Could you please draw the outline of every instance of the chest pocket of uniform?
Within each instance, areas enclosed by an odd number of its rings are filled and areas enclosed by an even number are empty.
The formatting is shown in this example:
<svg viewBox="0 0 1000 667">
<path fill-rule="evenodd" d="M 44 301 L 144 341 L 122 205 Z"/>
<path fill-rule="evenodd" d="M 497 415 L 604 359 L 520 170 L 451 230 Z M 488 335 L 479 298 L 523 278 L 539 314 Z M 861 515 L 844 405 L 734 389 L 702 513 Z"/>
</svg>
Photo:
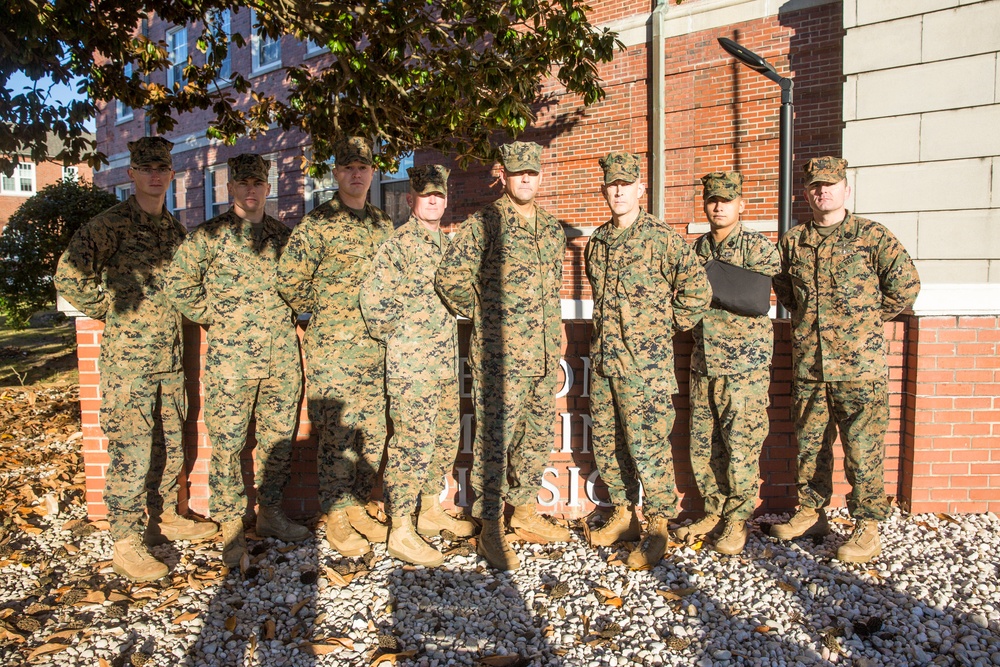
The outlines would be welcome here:
<svg viewBox="0 0 1000 667">
<path fill-rule="evenodd" d="M 864 249 L 847 244 L 842 244 L 835 247 L 831 259 L 832 264 L 831 277 L 843 309 L 853 312 L 864 311 L 880 308 L 881 301 L 878 282 Z"/>
</svg>

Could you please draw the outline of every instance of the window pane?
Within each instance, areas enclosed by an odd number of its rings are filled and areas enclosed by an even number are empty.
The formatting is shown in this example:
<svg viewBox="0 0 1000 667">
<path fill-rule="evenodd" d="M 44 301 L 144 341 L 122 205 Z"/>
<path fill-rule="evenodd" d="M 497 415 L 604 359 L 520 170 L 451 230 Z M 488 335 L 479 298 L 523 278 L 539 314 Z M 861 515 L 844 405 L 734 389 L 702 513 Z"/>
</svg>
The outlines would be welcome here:
<svg viewBox="0 0 1000 667">
<path fill-rule="evenodd" d="M 383 205 L 383 209 L 393 221 L 394 226 L 400 226 L 406 221 L 409 215 L 409 208 L 406 202 L 406 195 L 410 188 L 409 180 L 404 181 L 390 181 L 382 184 L 381 199 Z"/>
</svg>

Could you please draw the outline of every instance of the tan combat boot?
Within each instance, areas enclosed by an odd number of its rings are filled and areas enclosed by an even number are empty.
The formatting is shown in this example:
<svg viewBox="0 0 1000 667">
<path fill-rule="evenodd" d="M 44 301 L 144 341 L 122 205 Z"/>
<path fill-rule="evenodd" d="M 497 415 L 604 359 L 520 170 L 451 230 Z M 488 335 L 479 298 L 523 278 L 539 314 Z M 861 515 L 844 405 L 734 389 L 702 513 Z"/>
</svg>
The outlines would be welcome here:
<svg viewBox="0 0 1000 667">
<path fill-rule="evenodd" d="M 247 552 L 243 523 L 242 518 L 228 521 L 222 523 L 223 543 L 222 560 L 224 564 L 231 569 L 238 568 L 242 558 Z"/>
<path fill-rule="evenodd" d="M 788 540 L 803 536 L 824 535 L 828 534 L 830 530 L 826 515 L 823 509 L 800 507 L 798 511 L 785 523 L 771 525 L 770 535 L 782 540 Z"/>
<path fill-rule="evenodd" d="M 600 528 L 589 531 L 589 543 L 594 546 L 609 546 L 619 541 L 632 541 L 638 539 L 642 533 L 637 516 L 631 506 L 615 505 L 612 513 Z"/>
<path fill-rule="evenodd" d="M 532 503 L 516 507 L 510 521 L 510 526 L 517 535 L 525 534 L 526 538 L 547 542 L 566 542 L 570 540 L 571 534 L 569 530 L 556 524 L 551 518 L 538 514 L 536 504 Z"/>
<path fill-rule="evenodd" d="M 116 573 L 135 582 L 147 582 L 156 580 L 168 574 L 168 567 L 162 562 L 156 559 L 147 549 L 138 533 L 134 533 L 114 543 L 112 566 Z"/>
<path fill-rule="evenodd" d="M 722 517 L 714 514 L 707 514 L 689 525 L 680 527 L 675 532 L 677 539 L 688 544 L 692 544 L 697 541 L 709 536 L 722 526 Z"/>
<path fill-rule="evenodd" d="M 664 556 L 669 538 L 669 520 L 665 517 L 654 516 L 650 520 L 645 536 L 636 549 L 631 552 L 627 560 L 627 566 L 633 570 L 647 569 L 656 566 Z"/>
<path fill-rule="evenodd" d="M 286 542 L 297 542 L 307 539 L 310 534 L 309 529 L 290 520 L 280 506 L 270 506 L 260 505 L 258 509 L 255 532 L 261 537 L 273 537 Z"/>
<path fill-rule="evenodd" d="M 443 510 L 437 495 L 423 493 L 421 497 L 421 504 L 417 519 L 416 532 L 424 536 L 437 536 L 443 531 L 448 531 L 457 537 L 470 537 L 475 534 L 476 527 L 473 521 L 454 517 Z"/>
<path fill-rule="evenodd" d="M 841 561 L 857 563 L 864 563 L 868 562 L 881 553 L 881 547 L 877 521 L 870 519 L 858 519 L 851 537 L 837 549 L 836 558 Z"/>
<path fill-rule="evenodd" d="M 485 558 L 491 567 L 505 571 L 518 569 L 520 565 L 520 559 L 507 541 L 502 519 L 498 520 L 483 520 L 482 529 L 477 540 L 477 553 Z"/>
<path fill-rule="evenodd" d="M 354 505 L 346 508 L 347 517 L 352 527 L 359 533 L 363 535 L 371 542 L 385 542 L 388 534 L 388 527 L 386 523 L 378 520 L 370 515 L 363 506 L 358 505 Z"/>
<path fill-rule="evenodd" d="M 151 515 L 144 535 L 144 541 L 147 546 L 154 546 L 180 540 L 193 541 L 202 540 L 216 535 L 219 527 L 212 521 L 196 521 L 180 515 L 171 507 L 165 507 L 158 517 Z"/>
<path fill-rule="evenodd" d="M 391 528 L 387 540 L 387 554 L 409 563 L 431 567 L 436 567 L 443 563 L 444 557 L 439 551 L 428 544 L 416 533 L 409 515 L 391 516 Z"/>
<path fill-rule="evenodd" d="M 727 555 L 735 555 L 742 552 L 746 544 L 749 534 L 749 530 L 744 520 L 726 520 L 722 531 L 712 545 L 715 551 Z"/>
<path fill-rule="evenodd" d="M 356 557 L 368 552 L 370 548 L 368 541 L 353 528 L 348 518 L 347 510 L 331 510 L 328 514 L 325 529 L 327 541 L 331 548 L 336 550 L 346 557 Z"/>
</svg>

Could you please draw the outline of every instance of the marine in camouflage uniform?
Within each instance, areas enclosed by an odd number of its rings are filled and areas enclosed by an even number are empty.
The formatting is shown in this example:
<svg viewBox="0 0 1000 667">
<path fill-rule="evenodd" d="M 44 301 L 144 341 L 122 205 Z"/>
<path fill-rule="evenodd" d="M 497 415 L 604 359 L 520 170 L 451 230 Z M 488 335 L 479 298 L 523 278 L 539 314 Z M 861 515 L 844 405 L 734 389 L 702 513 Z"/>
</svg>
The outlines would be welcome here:
<svg viewBox="0 0 1000 667">
<path fill-rule="evenodd" d="M 471 482 L 476 494 L 472 513 L 485 521 L 479 549 L 493 567 L 515 570 L 520 562 L 507 543 L 501 524 L 505 502 L 516 507 L 510 526 L 546 541 L 566 541 L 570 533 L 537 514 L 537 489 L 554 444 L 555 397 L 562 343 L 560 296 L 565 238 L 560 222 L 534 202 L 541 179 L 541 146 L 528 142 L 515 142 L 501 146 L 504 195 L 465 220 L 436 272 L 436 288 L 450 310 L 473 321 L 469 355 L 476 417 L 476 431 Z"/>
<path fill-rule="evenodd" d="M 302 390 L 302 372 L 294 314 L 276 291 L 276 264 L 292 230 L 265 212 L 270 162 L 254 154 L 242 154 L 229 160 L 228 190 L 235 204 L 228 211 L 198 226 L 177 250 L 165 282 L 168 297 L 187 318 L 207 328 L 208 349 L 204 377 L 204 419 L 212 445 L 209 481 L 211 515 L 222 523 L 224 536 L 231 536 L 224 546 L 224 561 L 230 566 L 238 565 L 246 545 L 241 546 L 242 518 L 247 508 L 240 456 L 246 444 L 250 420 L 256 419 L 255 478 L 259 507 L 257 534 L 295 542 L 309 537 L 307 528 L 290 523 L 281 508 L 283 490 L 290 478 L 290 459 Z"/>
<path fill-rule="evenodd" d="M 603 545 L 637 537 L 637 524 L 631 504 L 638 502 L 636 484 L 641 481 L 644 493 L 644 513 L 649 522 L 645 537 L 629 558 L 628 565 L 635 569 L 653 565 L 663 557 L 668 539 L 669 519 L 674 516 L 677 499 L 669 435 L 675 415 L 669 397 L 677 391 L 672 344 L 673 333 L 693 328 L 711 303 L 711 290 L 702 266 L 681 236 L 642 209 L 639 201 L 646 191 L 640 179 L 639 157 L 625 152 L 612 152 L 599 161 L 604 173 L 603 192 L 613 217 L 594 232 L 585 250 L 586 271 L 594 294 L 593 332 L 590 350 L 593 371 L 590 394 L 594 456 L 616 510 L 604 525 L 589 536 L 592 544 Z"/>
<path fill-rule="evenodd" d="M 382 347 L 367 332 L 359 301 L 360 286 L 370 272 L 373 255 L 394 230 L 390 217 L 366 201 L 373 173 L 371 148 L 363 138 L 353 137 L 341 142 L 335 153 L 334 176 L 340 186 L 332 199 L 313 210 L 295 227 L 278 264 L 278 290 L 297 313 L 312 313 L 304 338 L 309 418 L 317 435 L 321 509 L 327 513 L 326 534 L 331 546 L 346 556 L 359 556 L 370 549 L 365 537 L 383 542 L 387 534 L 386 526 L 373 521 L 364 510 L 374 487 L 387 436 Z"/>
<path fill-rule="evenodd" d="M 176 514 L 178 476 L 184 466 L 183 425 L 187 409 L 182 363 L 181 316 L 164 296 L 164 271 L 184 236 L 184 229 L 164 207 L 165 194 L 172 177 L 171 142 L 158 137 L 146 137 L 130 143 L 130 178 L 135 182 L 136 194 L 95 217 L 76 232 L 59 261 L 55 279 L 56 289 L 74 306 L 89 317 L 105 323 L 98 366 L 101 372 L 101 427 L 108 440 L 108 464 L 104 497 L 114 541 L 114 571 L 138 582 L 164 577 L 168 569 L 145 549 L 143 534 L 149 543 L 176 539 L 199 539 L 217 533 L 214 523 L 196 523 Z"/>
<path fill-rule="evenodd" d="M 411 210 L 409 218 L 377 252 L 372 269 L 361 290 L 361 305 L 369 333 L 385 346 L 385 375 L 393 433 L 387 448 L 387 461 L 383 481 L 391 527 L 387 543 L 387 553 L 408 562 L 429 566 L 440 565 L 443 555 L 418 537 L 410 519 L 421 499 L 416 531 L 422 534 L 439 534 L 443 529 L 464 537 L 475 533 L 471 521 L 458 522 L 443 512 L 439 502 L 443 482 L 453 466 L 459 442 L 459 392 L 457 372 L 457 323 L 434 290 L 434 272 L 451 242 L 439 227 L 447 206 L 447 167 L 433 164 L 408 169 L 411 189 L 406 198 Z"/>
<path fill-rule="evenodd" d="M 914 303 L 920 288 L 919 276 L 909 255 L 892 233 L 882 225 L 850 213 L 844 205 L 851 192 L 846 180 L 846 160 L 834 157 L 811 158 L 804 168 L 805 194 L 813 213 L 813 220 L 790 229 L 779 241 L 782 271 L 773 281 L 775 294 L 791 314 L 793 354 L 793 415 L 799 448 L 797 481 L 800 510 L 786 524 L 773 525 L 771 535 L 784 539 L 829 531 L 824 509 L 832 497 L 833 445 L 839 431 L 844 451 L 845 472 L 852 488 L 847 507 L 857 521 L 851 538 L 837 550 L 839 560 L 866 562 L 881 552 L 877 522 L 886 518 L 889 509 L 884 489 L 884 443 L 889 420 L 887 350 L 883 324 Z"/>
<path fill-rule="evenodd" d="M 678 537 L 690 541 L 720 530 L 713 546 L 719 552 L 732 555 L 742 551 L 748 535 L 746 523 L 754 511 L 759 487 L 759 460 L 764 440 L 768 434 L 769 372 L 773 350 L 773 328 L 769 315 L 748 315 L 727 310 L 714 299 L 712 306 L 693 330 L 694 341 L 690 379 L 690 455 L 695 480 L 704 501 L 705 518 L 677 531 Z M 714 259 L 769 277 L 780 272 L 780 263 L 775 245 L 760 233 L 742 226 L 740 217 L 746 205 L 742 197 L 743 176 L 738 172 L 712 172 L 702 178 L 704 208 L 712 230 L 695 240 L 694 251 L 703 265 Z"/>
</svg>

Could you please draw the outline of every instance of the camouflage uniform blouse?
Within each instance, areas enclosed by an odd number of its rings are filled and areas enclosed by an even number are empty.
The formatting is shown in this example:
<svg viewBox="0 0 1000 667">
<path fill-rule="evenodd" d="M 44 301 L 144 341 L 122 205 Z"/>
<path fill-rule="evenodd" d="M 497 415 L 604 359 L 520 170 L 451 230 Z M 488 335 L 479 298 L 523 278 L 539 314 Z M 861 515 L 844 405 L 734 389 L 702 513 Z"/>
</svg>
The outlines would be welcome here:
<svg viewBox="0 0 1000 667">
<path fill-rule="evenodd" d="M 442 233 L 432 234 L 412 215 L 377 252 L 370 276 L 364 281 L 361 296 L 361 307 L 371 336 L 386 345 L 386 374 L 387 378 L 406 377 L 420 377 L 424 379 L 446 379 L 456 377 L 457 358 L 457 323 L 433 288 L 435 271 L 443 254 L 450 245 L 448 237 Z"/>
<path fill-rule="evenodd" d="M 755 316 L 742 315 L 718 308 L 710 308 L 693 331 L 695 345 L 692 353 L 691 370 L 710 376 L 732 375 L 770 367 L 773 351 L 773 328 L 769 315 Z M 714 243 L 710 233 L 700 237 L 694 244 L 694 250 L 703 265 L 713 258 L 770 277 L 780 273 L 780 263 L 776 247 L 764 235 L 738 224 L 718 246 Z"/>
<path fill-rule="evenodd" d="M 921 283 L 912 261 L 902 244 L 882 225 L 849 213 L 847 217 L 825 241 L 810 223 L 797 225 L 786 233 L 779 242 L 782 271 L 773 280 L 774 293 L 791 314 L 793 331 L 793 370 L 795 378 L 816 381 L 874 380 L 887 377 L 886 347 L 883 324 L 914 303 Z"/>
<path fill-rule="evenodd" d="M 606 377 L 624 377 L 637 374 L 657 393 L 676 393 L 672 338 L 675 332 L 692 329 L 709 306 L 712 294 L 705 272 L 689 245 L 667 225 L 641 210 L 637 219 L 616 237 L 612 220 L 595 230 L 586 248 L 586 271 L 594 293 L 593 332 L 590 353 L 594 371 Z"/>
<path fill-rule="evenodd" d="M 175 251 L 185 236 L 184 227 L 164 209 L 161 217 L 153 218 L 141 209 L 135 197 L 128 199 L 93 218 L 75 233 L 59 262 L 55 278 L 56 288 L 66 299 L 87 316 L 105 323 L 100 359 L 101 368 L 123 375 L 141 375 L 182 370 L 181 315 L 169 302 L 164 293 L 164 276 Z"/>
<path fill-rule="evenodd" d="M 565 235 L 559 222 L 542 208 L 536 206 L 535 232 L 517 212 L 505 194 L 467 219 L 462 225 L 436 273 L 436 287 L 443 300 L 456 313 L 472 319 L 474 324 L 469 356 L 470 367 L 481 372 L 539 377 L 557 372 L 562 346 L 560 294 L 565 243 Z"/>
<path fill-rule="evenodd" d="M 168 273 L 167 293 L 178 309 L 193 322 L 209 326 L 206 370 L 222 378 L 257 379 L 298 372 L 300 362 L 293 312 L 277 293 L 276 265 L 292 230 L 272 217 L 265 215 L 259 239 L 254 240 L 251 222 L 242 219 L 231 209 L 197 227 L 179 248 Z"/>
<path fill-rule="evenodd" d="M 360 309 L 359 294 L 361 283 L 370 271 L 371 261 L 379 247 L 393 232 L 392 222 L 384 212 L 366 202 L 364 220 L 360 220 L 341 201 L 338 196 L 310 212 L 294 229 L 278 265 L 278 291 L 297 313 L 310 312 L 311 318 L 305 337 L 310 361 L 343 356 L 343 348 L 337 342 L 350 341 L 358 344 L 365 354 L 378 352 L 377 344 L 369 337 Z"/>
</svg>

